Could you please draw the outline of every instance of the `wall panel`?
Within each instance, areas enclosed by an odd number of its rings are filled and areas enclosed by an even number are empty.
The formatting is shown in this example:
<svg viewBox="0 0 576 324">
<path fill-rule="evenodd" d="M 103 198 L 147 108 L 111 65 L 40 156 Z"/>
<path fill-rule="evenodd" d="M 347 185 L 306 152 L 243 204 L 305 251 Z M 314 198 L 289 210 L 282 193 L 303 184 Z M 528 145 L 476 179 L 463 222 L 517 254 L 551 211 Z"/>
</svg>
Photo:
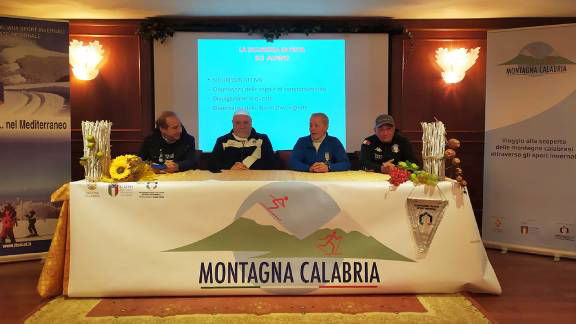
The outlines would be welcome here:
<svg viewBox="0 0 576 324">
<path fill-rule="evenodd" d="M 99 21 L 77 20 L 70 23 L 70 38 L 87 42 L 97 40 L 101 43 L 105 51 L 105 57 L 99 74 L 94 80 L 84 81 L 71 78 L 72 140 L 72 174 L 74 181 L 83 177 L 83 170 L 77 160 L 82 156 L 81 127 L 81 120 L 110 120 L 113 124 L 111 138 L 112 152 L 113 156 L 136 152 L 145 136 L 150 133 L 153 127 L 152 55 L 151 43 L 141 39 L 137 32 L 139 21 Z"/>
<path fill-rule="evenodd" d="M 574 17 L 560 18 L 534 18 L 423 20 L 393 20 L 393 25 L 402 25 L 410 32 L 411 38 L 406 34 L 391 34 L 390 41 L 389 111 L 396 119 L 398 126 L 412 142 L 417 150 L 421 150 L 421 134 L 420 121 L 431 121 L 437 118 L 446 124 L 449 137 L 459 138 L 463 145 L 459 152 L 463 162 L 462 166 L 469 184 L 470 195 L 477 219 L 481 220 L 483 162 L 486 53 L 486 30 L 576 22 Z M 153 106 L 152 53 L 151 43 L 143 40 L 136 34 L 139 22 L 134 20 L 71 20 L 70 39 L 91 40 L 98 39 L 107 50 L 108 56 L 99 76 L 94 81 L 81 81 L 71 78 L 72 132 L 72 179 L 80 179 L 84 174 L 77 161 L 82 154 L 80 126 L 80 120 L 108 119 L 113 121 L 112 144 L 113 155 L 136 152 L 142 140 L 153 128 L 154 110 Z M 481 46 L 479 61 L 467 72 L 466 78 L 458 84 L 447 85 L 443 83 L 439 70 L 434 61 L 434 55 L 437 47 L 472 47 Z M 226 19 L 226 26 L 234 25 L 234 20 Z M 214 31 L 224 31 L 228 30 L 214 25 Z M 186 21 L 194 22 L 194 16 Z"/>
<path fill-rule="evenodd" d="M 417 150 L 421 151 L 421 121 L 432 121 L 436 118 L 444 123 L 448 132 L 448 137 L 454 137 L 462 140 L 462 147 L 459 151 L 466 179 L 469 183 L 470 196 L 474 208 L 482 208 L 482 165 L 485 95 L 485 75 L 486 33 L 479 31 L 423 31 L 411 31 L 411 37 L 404 35 L 396 35 L 392 40 L 391 62 L 392 66 L 391 105 L 390 111 L 397 121 L 397 126 L 411 141 Z M 438 47 L 459 48 L 471 48 L 480 47 L 480 54 L 476 63 L 466 74 L 464 80 L 455 84 L 447 84 L 442 80 L 440 67 L 435 63 L 435 52 Z"/>
<path fill-rule="evenodd" d="M 419 19 L 395 21 L 404 27 L 409 33 L 392 35 L 390 42 L 390 112 L 395 118 L 398 126 L 411 141 L 417 150 L 421 150 L 421 129 L 419 121 L 432 121 L 436 118 L 444 122 L 449 136 L 461 139 L 462 146 L 458 153 L 462 160 L 462 164 L 477 222 L 481 226 L 482 212 L 484 129 L 486 74 L 486 30 L 512 28 L 576 22 L 575 17 L 561 18 L 530 18 L 426 20 Z M 435 63 L 435 50 L 440 47 L 459 47 L 472 48 L 481 47 L 479 57 L 475 65 L 466 73 L 466 77 L 460 83 L 449 85 L 442 81 L 440 68 Z"/>
</svg>

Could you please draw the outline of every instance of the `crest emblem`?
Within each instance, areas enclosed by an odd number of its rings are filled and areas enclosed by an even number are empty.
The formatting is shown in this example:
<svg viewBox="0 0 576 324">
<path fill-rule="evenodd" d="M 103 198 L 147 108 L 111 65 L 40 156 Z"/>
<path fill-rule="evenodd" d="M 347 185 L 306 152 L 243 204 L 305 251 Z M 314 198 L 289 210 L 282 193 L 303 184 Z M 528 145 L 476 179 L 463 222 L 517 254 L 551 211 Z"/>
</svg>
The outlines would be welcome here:
<svg viewBox="0 0 576 324">
<path fill-rule="evenodd" d="M 118 184 L 110 184 L 108 187 L 108 193 L 111 197 L 115 197 L 117 196 L 119 192 L 119 188 Z"/>
<path fill-rule="evenodd" d="M 407 200 L 408 217 L 413 237 L 416 243 L 416 248 L 417 258 L 425 258 L 431 245 L 437 230 L 441 223 L 448 201 L 438 189 L 436 193 L 429 194 L 425 192 L 423 188 L 415 189 L 410 194 Z"/>
<path fill-rule="evenodd" d="M 394 144 L 393 146 L 392 144 L 392 152 L 395 153 L 399 153 L 400 151 L 398 144 Z"/>
<path fill-rule="evenodd" d="M 427 226 L 432 225 L 433 216 L 429 213 L 426 210 L 425 212 L 419 215 L 419 224 L 425 226 L 423 225 Z"/>
<path fill-rule="evenodd" d="M 147 182 L 146 184 L 146 188 L 150 190 L 153 190 L 157 188 L 158 186 L 158 182 L 156 181 L 152 181 L 154 182 Z"/>
<path fill-rule="evenodd" d="M 498 218 L 494 221 L 494 225 L 499 228 L 502 226 L 502 220 Z"/>
</svg>

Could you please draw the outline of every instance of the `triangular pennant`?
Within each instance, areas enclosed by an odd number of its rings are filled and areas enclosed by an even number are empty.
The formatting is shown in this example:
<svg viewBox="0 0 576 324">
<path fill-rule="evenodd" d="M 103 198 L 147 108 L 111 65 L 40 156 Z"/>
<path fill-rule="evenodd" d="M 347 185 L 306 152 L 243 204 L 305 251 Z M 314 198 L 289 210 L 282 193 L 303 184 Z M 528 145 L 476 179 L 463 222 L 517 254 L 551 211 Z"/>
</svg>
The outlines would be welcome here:
<svg viewBox="0 0 576 324">
<path fill-rule="evenodd" d="M 442 219 L 448 201 L 444 199 L 420 198 L 409 198 L 407 200 L 408 215 L 412 233 L 416 243 L 417 249 L 417 258 L 424 258 L 426 255 L 434 237 L 437 229 Z"/>
</svg>

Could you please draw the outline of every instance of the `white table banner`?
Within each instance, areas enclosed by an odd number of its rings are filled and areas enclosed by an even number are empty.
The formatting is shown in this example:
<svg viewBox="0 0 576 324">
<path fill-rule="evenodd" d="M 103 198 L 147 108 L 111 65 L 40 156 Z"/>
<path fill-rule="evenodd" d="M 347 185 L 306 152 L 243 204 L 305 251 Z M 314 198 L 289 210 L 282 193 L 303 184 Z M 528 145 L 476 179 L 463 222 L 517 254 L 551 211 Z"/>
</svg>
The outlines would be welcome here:
<svg viewBox="0 0 576 324">
<path fill-rule="evenodd" d="M 406 183 L 394 189 L 388 182 L 350 181 L 220 181 L 208 180 L 116 184 L 76 182 L 71 184 L 70 260 L 69 295 L 75 297 L 188 295 L 218 294 L 330 294 L 423 293 L 450 293 L 464 290 L 499 294 L 501 290 L 494 272 L 487 258 L 476 224 L 468 196 L 456 185 L 444 181 L 432 190 Z M 415 226 L 408 211 L 407 197 L 429 198 L 439 194 L 447 199 L 443 217 L 433 220 L 424 214 Z M 435 226 L 433 233 L 428 230 L 429 245 L 425 254 L 420 254 L 414 233 L 418 226 Z"/>
</svg>

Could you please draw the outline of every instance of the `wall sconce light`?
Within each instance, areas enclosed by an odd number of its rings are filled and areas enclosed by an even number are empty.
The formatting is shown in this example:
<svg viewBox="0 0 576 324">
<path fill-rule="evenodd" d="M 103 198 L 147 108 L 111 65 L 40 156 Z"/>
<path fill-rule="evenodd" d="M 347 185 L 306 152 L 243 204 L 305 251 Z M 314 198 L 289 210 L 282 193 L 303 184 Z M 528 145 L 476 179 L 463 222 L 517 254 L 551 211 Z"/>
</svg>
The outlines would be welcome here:
<svg viewBox="0 0 576 324">
<path fill-rule="evenodd" d="M 440 48 L 436 49 L 436 63 L 443 69 L 442 77 L 446 83 L 458 83 L 463 79 L 467 70 L 474 65 L 479 55 L 480 46 L 469 50 L 463 48 L 454 49 Z"/>
<path fill-rule="evenodd" d="M 84 46 L 83 41 L 71 40 L 69 48 L 70 57 L 69 59 L 72 66 L 73 73 L 76 78 L 80 80 L 92 80 L 99 74 L 99 66 L 103 58 L 104 53 L 102 45 L 97 41 L 93 41 Z"/>
</svg>

